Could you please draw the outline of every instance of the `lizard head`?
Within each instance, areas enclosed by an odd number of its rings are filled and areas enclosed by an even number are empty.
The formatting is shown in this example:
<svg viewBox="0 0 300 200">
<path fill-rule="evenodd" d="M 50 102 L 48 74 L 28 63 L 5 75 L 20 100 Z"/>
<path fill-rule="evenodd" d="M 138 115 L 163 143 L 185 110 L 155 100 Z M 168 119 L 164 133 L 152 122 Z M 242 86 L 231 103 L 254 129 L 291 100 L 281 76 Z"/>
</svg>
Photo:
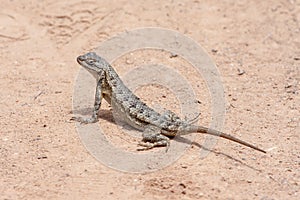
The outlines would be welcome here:
<svg viewBox="0 0 300 200">
<path fill-rule="evenodd" d="M 106 69 L 109 64 L 104 59 L 99 56 L 94 52 L 89 52 L 89 53 L 82 55 L 78 56 L 77 58 L 77 62 L 87 70 L 94 76 L 97 77 L 99 73 L 100 73 Z"/>
</svg>

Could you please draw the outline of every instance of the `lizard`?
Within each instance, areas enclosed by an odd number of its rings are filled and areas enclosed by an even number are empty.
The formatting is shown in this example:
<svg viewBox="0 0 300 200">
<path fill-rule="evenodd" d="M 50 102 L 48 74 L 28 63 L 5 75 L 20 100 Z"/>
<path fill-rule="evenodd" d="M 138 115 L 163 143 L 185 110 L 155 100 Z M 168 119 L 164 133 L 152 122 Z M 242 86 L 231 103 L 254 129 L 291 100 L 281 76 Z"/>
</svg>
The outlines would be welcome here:
<svg viewBox="0 0 300 200">
<path fill-rule="evenodd" d="M 173 112 L 169 110 L 162 114 L 157 112 L 148 106 L 137 97 L 123 82 L 112 66 L 103 58 L 99 56 L 94 52 L 89 52 L 85 54 L 77 57 L 77 62 L 95 77 L 97 83 L 95 95 L 94 107 L 92 116 L 88 118 L 76 117 L 72 117 L 73 120 L 83 123 L 94 123 L 98 121 L 99 112 L 103 98 L 119 113 L 121 113 L 122 118 L 130 125 L 139 130 L 142 131 L 142 141 L 138 144 L 145 150 L 151 149 L 155 147 L 165 146 L 168 150 L 170 143 L 170 138 L 177 136 L 193 133 L 202 133 L 221 137 L 251 148 L 261 152 L 266 153 L 266 151 L 251 144 L 226 133 L 198 125 L 194 125 L 186 120 L 183 120 Z"/>
</svg>

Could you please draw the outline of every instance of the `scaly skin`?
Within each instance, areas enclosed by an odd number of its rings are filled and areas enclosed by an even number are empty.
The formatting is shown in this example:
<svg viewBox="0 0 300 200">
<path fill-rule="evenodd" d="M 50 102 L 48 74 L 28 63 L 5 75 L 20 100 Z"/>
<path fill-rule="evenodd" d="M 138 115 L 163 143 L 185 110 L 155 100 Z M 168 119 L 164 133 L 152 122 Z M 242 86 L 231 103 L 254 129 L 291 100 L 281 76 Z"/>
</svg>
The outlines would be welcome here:
<svg viewBox="0 0 300 200">
<path fill-rule="evenodd" d="M 149 107 L 144 103 L 126 87 L 115 71 L 109 63 L 92 51 L 77 58 L 78 63 L 86 69 L 96 78 L 97 82 L 93 115 L 89 118 L 85 119 L 78 117 L 72 118 L 83 123 L 94 123 L 98 121 L 98 113 L 101 106 L 102 97 L 113 107 L 114 111 L 118 112 L 125 120 L 129 124 L 138 129 L 143 131 L 143 142 L 139 144 L 144 147 L 143 150 L 150 149 L 159 146 L 169 146 L 169 137 L 173 137 L 177 135 L 183 135 L 195 132 L 219 136 L 224 138 L 241 144 L 259 151 L 265 153 L 265 151 L 253 145 L 227 134 L 201 126 L 192 125 L 190 123 L 180 119 L 175 113 L 168 111 L 162 115 Z"/>
</svg>

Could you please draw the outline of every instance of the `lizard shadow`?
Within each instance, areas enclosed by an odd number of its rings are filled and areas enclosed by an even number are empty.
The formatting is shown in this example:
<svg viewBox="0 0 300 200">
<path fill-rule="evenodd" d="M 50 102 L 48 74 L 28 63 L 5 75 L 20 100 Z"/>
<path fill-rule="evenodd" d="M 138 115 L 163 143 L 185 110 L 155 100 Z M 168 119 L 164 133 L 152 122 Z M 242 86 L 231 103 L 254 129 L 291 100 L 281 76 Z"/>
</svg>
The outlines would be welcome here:
<svg viewBox="0 0 300 200">
<path fill-rule="evenodd" d="M 231 156 L 225 153 L 224 153 L 210 149 L 196 142 L 194 142 L 186 138 L 179 136 L 175 136 L 170 138 L 178 142 L 185 143 L 190 145 L 192 144 L 196 146 L 201 149 L 211 152 L 217 155 L 221 155 L 231 160 L 233 160 L 253 170 L 261 172 L 261 170 L 255 168 L 238 159 Z M 118 117 L 119 116 L 114 115 L 111 109 L 102 109 L 99 113 L 99 118 L 100 118 L 107 121 L 108 122 L 119 125 L 128 130 L 138 130 L 133 127 L 127 124 L 122 122 L 124 120 L 120 120 L 123 119 Z M 72 113 L 75 114 L 79 114 L 85 116 L 90 116 L 93 110 L 93 108 L 83 108 L 81 109 L 73 110 Z"/>
<path fill-rule="evenodd" d="M 111 110 L 110 109 L 104 110 L 106 109 L 101 109 L 101 112 L 99 112 L 99 116 L 98 117 L 112 123 L 115 123 L 114 117 Z M 77 114 L 75 115 L 79 114 L 80 115 L 89 117 L 93 111 L 94 108 L 90 107 L 87 108 L 75 109 L 70 112 L 73 114 Z"/>
<path fill-rule="evenodd" d="M 100 111 L 99 114 L 98 118 L 100 118 L 110 123 L 115 124 L 116 124 L 127 130 L 137 130 L 137 129 L 131 126 L 124 121 L 121 116 L 120 117 L 117 113 L 113 114 L 112 109 L 101 109 L 101 113 Z M 73 114 L 78 115 L 78 114 L 83 116 L 84 117 L 89 117 L 93 111 L 94 108 L 90 107 L 87 108 L 75 109 L 70 112 Z"/>
<path fill-rule="evenodd" d="M 178 136 L 174 137 L 174 140 L 178 142 L 182 142 L 188 144 L 192 144 L 196 146 L 201 149 L 203 149 L 207 151 L 211 152 L 217 155 L 221 155 L 231 160 L 234 160 L 236 162 L 240 163 L 240 164 L 249 168 L 256 171 L 260 172 L 262 171 L 258 169 L 252 166 L 251 166 L 244 162 L 225 153 L 220 152 L 215 150 L 210 149 L 198 143 L 182 137 Z"/>
<path fill-rule="evenodd" d="M 87 107 L 89 108 L 74 109 L 69 112 L 73 114 L 87 115 L 91 115 L 92 111 L 93 113 L 93 108 L 91 107 Z"/>
</svg>

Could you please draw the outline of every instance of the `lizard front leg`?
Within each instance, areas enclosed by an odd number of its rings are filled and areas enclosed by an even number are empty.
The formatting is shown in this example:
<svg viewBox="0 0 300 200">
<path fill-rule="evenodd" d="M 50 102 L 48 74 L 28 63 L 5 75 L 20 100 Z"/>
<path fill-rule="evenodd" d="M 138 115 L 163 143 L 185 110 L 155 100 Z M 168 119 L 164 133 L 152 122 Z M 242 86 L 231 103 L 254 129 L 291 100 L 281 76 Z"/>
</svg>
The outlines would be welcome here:
<svg viewBox="0 0 300 200">
<path fill-rule="evenodd" d="M 102 89 L 104 78 L 100 78 L 100 79 L 97 83 L 96 89 L 95 96 L 94 108 L 92 116 L 90 118 L 74 117 L 73 116 L 72 120 L 78 121 L 82 123 L 94 123 L 98 121 L 98 113 L 101 106 L 102 98 L 103 98 Z"/>
</svg>

